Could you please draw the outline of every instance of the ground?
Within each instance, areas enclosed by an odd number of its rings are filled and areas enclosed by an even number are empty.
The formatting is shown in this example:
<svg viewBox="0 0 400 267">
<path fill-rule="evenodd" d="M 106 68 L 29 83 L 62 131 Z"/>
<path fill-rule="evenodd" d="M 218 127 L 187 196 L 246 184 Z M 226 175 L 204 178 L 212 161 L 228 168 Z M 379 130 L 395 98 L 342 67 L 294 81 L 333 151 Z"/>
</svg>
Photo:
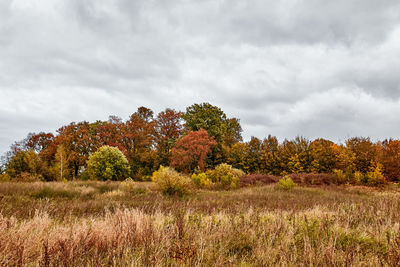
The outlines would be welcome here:
<svg viewBox="0 0 400 267">
<path fill-rule="evenodd" d="M 395 184 L 383 189 L 350 186 L 332 187 L 297 187 L 289 191 L 277 190 L 274 185 L 249 187 L 228 191 L 195 190 L 190 194 L 181 198 L 165 196 L 152 183 L 138 182 L 54 182 L 48 183 L 0 183 L 0 265 L 83 266 L 119 266 L 123 265 L 134 266 L 152 265 L 161 266 L 267 266 L 273 265 L 354 266 L 396 266 L 400 260 L 400 190 Z"/>
</svg>

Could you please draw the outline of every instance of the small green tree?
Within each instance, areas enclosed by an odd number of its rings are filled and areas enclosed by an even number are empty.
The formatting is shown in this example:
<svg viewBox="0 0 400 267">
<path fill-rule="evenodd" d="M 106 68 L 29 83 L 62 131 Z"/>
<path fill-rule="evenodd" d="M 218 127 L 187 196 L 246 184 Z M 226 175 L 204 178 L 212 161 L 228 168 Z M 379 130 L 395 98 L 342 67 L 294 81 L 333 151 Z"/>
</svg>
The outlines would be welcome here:
<svg viewBox="0 0 400 267">
<path fill-rule="evenodd" d="M 122 152 L 118 148 L 114 147 L 106 146 L 102 146 L 94 153 L 89 157 L 87 167 L 88 174 L 91 179 L 110 180 L 123 180 L 128 177 L 130 170 L 128 161 Z"/>
</svg>

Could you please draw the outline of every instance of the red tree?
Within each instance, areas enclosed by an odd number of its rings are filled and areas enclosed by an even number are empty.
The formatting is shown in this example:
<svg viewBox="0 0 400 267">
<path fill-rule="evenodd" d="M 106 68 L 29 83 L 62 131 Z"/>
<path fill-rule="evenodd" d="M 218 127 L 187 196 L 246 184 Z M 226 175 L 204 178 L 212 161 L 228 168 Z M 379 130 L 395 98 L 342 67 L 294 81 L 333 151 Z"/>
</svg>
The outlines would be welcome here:
<svg viewBox="0 0 400 267">
<path fill-rule="evenodd" d="M 172 166 L 182 171 L 187 172 L 193 171 L 197 167 L 204 171 L 205 169 L 205 161 L 207 154 L 211 152 L 211 148 L 217 144 L 213 137 L 209 137 L 207 130 L 201 129 L 197 131 L 189 131 L 188 134 L 177 141 L 175 146 L 172 150 L 171 159 L 171 166 Z"/>
<path fill-rule="evenodd" d="M 170 155 L 171 149 L 175 143 L 177 139 L 181 136 L 183 128 L 182 120 L 181 119 L 182 113 L 171 109 L 167 109 L 158 114 L 156 120 L 156 145 L 158 153 L 160 164 L 169 165 L 170 161 Z"/>
</svg>

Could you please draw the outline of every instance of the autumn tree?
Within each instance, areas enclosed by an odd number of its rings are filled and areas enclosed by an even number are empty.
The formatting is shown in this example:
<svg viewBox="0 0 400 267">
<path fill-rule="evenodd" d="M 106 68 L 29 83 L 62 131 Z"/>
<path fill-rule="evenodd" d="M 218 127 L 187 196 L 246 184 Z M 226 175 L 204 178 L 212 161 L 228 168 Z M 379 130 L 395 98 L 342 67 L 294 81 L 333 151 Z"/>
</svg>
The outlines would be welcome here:
<svg viewBox="0 0 400 267">
<path fill-rule="evenodd" d="M 400 181 L 400 140 L 387 139 L 381 142 L 378 142 L 377 147 L 377 160 L 383 167 L 383 173 L 389 180 L 394 181 Z"/>
<path fill-rule="evenodd" d="M 310 141 L 303 137 L 297 137 L 293 140 L 284 140 L 282 144 L 279 147 L 278 156 L 279 154 L 279 161 L 284 173 L 298 173 L 309 172 L 311 169 L 311 165 L 312 159 L 310 151 Z"/>
<path fill-rule="evenodd" d="M 341 144 L 342 145 L 336 145 L 336 144 L 332 146 L 335 154 L 335 169 L 341 170 L 346 173 L 352 173 L 356 171 L 355 160 L 355 156 L 354 152 L 349 149 L 345 146 Z"/>
<path fill-rule="evenodd" d="M 107 122 L 98 122 L 96 129 L 96 137 L 99 143 L 99 146 L 103 146 L 105 145 L 117 147 L 126 155 L 126 149 L 123 144 L 124 133 L 126 132 L 126 126 L 122 119 L 116 116 L 110 116 Z"/>
<path fill-rule="evenodd" d="M 42 169 L 43 165 L 41 160 L 39 156 L 35 151 L 31 150 L 19 150 L 10 158 L 5 167 L 5 171 L 8 176 L 12 179 L 17 178 L 24 180 L 28 177 L 35 180 L 43 178 L 42 174 Z"/>
<path fill-rule="evenodd" d="M 248 145 L 248 143 L 237 142 L 230 148 L 228 153 L 227 162 L 235 168 L 245 170 L 249 169 L 248 168 L 246 162 L 247 151 L 249 150 Z"/>
<path fill-rule="evenodd" d="M 268 137 L 263 140 L 261 144 L 261 159 L 260 168 L 262 172 L 271 174 L 276 175 L 278 175 L 283 171 L 280 165 L 279 160 L 279 143 L 277 137 L 269 135 L 268 136 Z"/>
<path fill-rule="evenodd" d="M 26 150 L 32 150 L 37 153 L 39 153 L 48 148 L 51 143 L 54 142 L 54 134 L 50 133 L 41 132 L 37 134 L 35 133 L 29 133 L 27 137 L 24 141 Z"/>
<path fill-rule="evenodd" d="M 311 167 L 311 171 L 318 173 L 332 173 L 335 167 L 336 162 L 335 145 L 333 142 L 325 139 L 317 139 L 310 143 L 310 153 L 312 158 Z"/>
<path fill-rule="evenodd" d="M 130 164 L 133 177 L 139 179 L 145 175 L 149 175 L 156 169 L 156 164 L 157 154 L 155 150 L 155 126 L 156 124 L 153 117 L 153 111 L 144 107 L 139 107 L 137 111 L 131 115 L 128 121 L 126 121 L 126 127 L 123 133 L 122 144 L 126 153 L 127 158 Z"/>
<path fill-rule="evenodd" d="M 63 145 L 65 150 L 66 156 L 66 166 L 68 169 L 70 177 L 76 178 L 79 174 L 82 167 L 86 166 L 86 162 L 90 154 L 97 149 L 97 141 L 95 135 L 92 134 L 89 123 L 85 121 L 84 122 L 74 123 L 62 127 L 56 131 L 60 134 L 56 138 L 55 142 L 59 145 Z"/>
<path fill-rule="evenodd" d="M 230 143 L 234 143 L 241 140 L 241 133 L 242 129 L 237 118 L 228 119 L 225 113 L 218 107 L 212 105 L 208 103 L 202 103 L 200 104 L 195 104 L 186 108 L 186 112 L 181 116 L 185 121 L 185 126 L 188 130 L 195 131 L 202 129 L 206 130 L 210 136 L 214 137 L 215 141 L 218 143 L 222 143 L 226 141 Z"/>
<path fill-rule="evenodd" d="M 231 146 L 236 142 L 241 140 L 241 132 L 242 130 L 238 119 L 235 118 L 229 119 L 221 109 L 208 103 L 203 103 L 199 104 L 195 104 L 186 108 L 186 112 L 181 116 L 185 121 L 185 126 L 187 130 L 196 131 L 200 129 L 206 130 L 210 136 L 214 138 L 217 143 L 213 148 L 207 159 L 207 164 L 214 166 L 226 161 L 226 146 Z"/>
<path fill-rule="evenodd" d="M 374 162 L 376 158 L 376 147 L 374 143 L 369 138 L 357 137 L 346 140 L 346 147 L 353 153 L 355 157 L 354 162 L 356 170 L 366 174 L 370 169 Z"/>
<path fill-rule="evenodd" d="M 172 109 L 167 109 L 161 112 L 157 115 L 155 129 L 156 134 L 155 136 L 156 142 L 156 146 L 159 160 L 159 164 L 164 165 L 170 165 L 170 158 L 171 150 L 176 141 L 181 135 L 183 130 L 183 126 L 181 117 L 183 113 L 176 111 Z"/>
<path fill-rule="evenodd" d="M 209 136 L 206 130 L 202 129 L 196 131 L 189 131 L 188 134 L 179 139 L 172 150 L 171 159 L 171 165 L 179 170 L 186 172 L 191 172 L 197 167 L 204 171 L 206 166 L 205 162 L 207 154 L 211 152 L 211 148 L 217 144 L 213 137 Z"/>
</svg>

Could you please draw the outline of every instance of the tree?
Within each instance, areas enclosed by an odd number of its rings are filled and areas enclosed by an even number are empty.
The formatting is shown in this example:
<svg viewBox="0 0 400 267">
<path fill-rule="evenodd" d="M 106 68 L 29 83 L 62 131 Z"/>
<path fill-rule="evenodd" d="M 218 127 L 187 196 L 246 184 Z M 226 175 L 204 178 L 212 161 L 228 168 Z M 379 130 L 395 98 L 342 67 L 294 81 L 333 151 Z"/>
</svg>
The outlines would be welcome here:
<svg viewBox="0 0 400 267">
<path fill-rule="evenodd" d="M 153 118 L 153 113 L 150 109 L 143 107 L 139 107 L 137 111 L 131 115 L 129 120 L 126 123 L 126 127 L 123 133 L 122 144 L 126 152 L 126 155 L 131 167 L 132 175 L 139 180 L 143 175 L 151 175 L 155 169 L 157 156 L 155 149 L 155 126 L 156 124 Z"/>
<path fill-rule="evenodd" d="M 186 108 L 186 112 L 181 116 L 185 121 L 186 130 L 196 131 L 200 129 L 206 130 L 210 136 L 214 138 L 217 143 L 217 145 L 213 147 L 212 151 L 207 158 L 207 165 L 214 166 L 227 161 L 225 150 L 229 150 L 224 146 L 231 146 L 236 142 L 241 140 L 241 133 L 242 129 L 237 118 L 228 119 L 225 113 L 220 108 L 207 103 L 202 103 L 200 104 L 195 104 Z"/>
<path fill-rule="evenodd" d="M 229 164 L 236 168 L 244 170 L 247 170 L 246 157 L 248 149 L 249 151 L 248 144 L 249 143 L 246 143 L 238 142 L 231 147 L 229 151 L 228 160 L 227 160 Z"/>
<path fill-rule="evenodd" d="M 387 140 L 387 139 L 377 144 L 377 161 L 383 166 L 383 170 L 384 174 L 389 180 L 394 181 L 400 181 L 400 141 L 391 139 Z"/>
<path fill-rule="evenodd" d="M 30 176 L 35 179 L 42 179 L 42 167 L 43 165 L 39 155 L 32 150 L 19 150 L 11 158 L 6 164 L 5 171 L 8 176 L 12 178 L 19 178 L 23 176 Z"/>
<path fill-rule="evenodd" d="M 42 152 L 44 150 L 49 147 L 49 146 L 54 140 L 54 135 L 51 133 L 47 133 L 41 132 L 37 134 L 33 133 L 29 133 L 27 138 L 24 141 L 25 145 L 25 149 L 29 150 L 30 149 L 38 153 Z"/>
<path fill-rule="evenodd" d="M 336 157 L 334 148 L 335 144 L 329 140 L 321 139 L 317 139 L 310 143 L 310 151 L 312 159 L 311 168 L 312 171 L 318 173 L 331 173 L 335 167 L 336 161 Z"/>
<path fill-rule="evenodd" d="M 122 152 L 118 148 L 114 147 L 106 146 L 102 146 L 94 153 L 89 157 L 87 165 L 87 169 L 90 179 L 111 180 L 122 180 L 128 177 L 130 172 L 129 167 L 128 161 Z"/>
<path fill-rule="evenodd" d="M 98 145 L 96 137 L 92 132 L 91 126 L 88 122 L 84 121 L 85 122 L 73 123 L 62 127 L 56 131 L 60 134 L 56 138 L 55 142 L 59 145 L 63 145 L 65 150 L 66 156 L 66 166 L 69 170 L 69 175 L 75 178 L 79 175 L 81 168 L 84 167 L 89 156 L 89 155 L 97 149 Z"/>
<path fill-rule="evenodd" d="M 369 138 L 357 137 L 346 140 L 346 148 L 353 152 L 355 157 L 354 162 L 356 170 L 366 174 L 370 169 L 372 165 L 376 158 L 376 146 L 371 142 Z"/>
<path fill-rule="evenodd" d="M 197 167 L 204 171 L 205 169 L 205 162 L 207 154 L 211 152 L 211 148 L 217 144 L 213 137 L 209 136 L 206 130 L 202 129 L 196 131 L 191 131 L 185 136 L 181 138 L 176 142 L 175 146 L 172 150 L 171 158 L 172 156 L 171 165 L 179 170 L 186 172 L 191 172 Z"/>
<path fill-rule="evenodd" d="M 116 116 L 110 116 L 108 122 L 98 122 L 96 129 L 96 136 L 98 139 L 100 146 L 107 145 L 117 147 L 126 155 L 126 150 L 123 144 L 123 133 L 125 132 L 126 126 L 122 119 Z"/>
<path fill-rule="evenodd" d="M 335 145 L 337 144 L 333 145 L 333 150 L 335 154 L 336 160 L 335 165 L 335 169 L 341 170 L 348 174 L 356 171 L 355 164 L 355 154 L 349 149 L 346 146 L 342 145 Z"/>
<path fill-rule="evenodd" d="M 279 147 L 278 155 L 281 168 L 283 172 L 290 173 L 310 172 L 312 159 L 310 152 L 310 141 L 302 137 L 297 137 L 293 140 L 285 140 Z"/>
<path fill-rule="evenodd" d="M 225 113 L 218 107 L 212 105 L 208 103 L 204 103 L 200 104 L 195 104 L 186 108 L 186 112 L 181 116 L 185 121 L 185 127 L 189 130 L 196 131 L 202 129 L 206 130 L 210 136 L 214 138 L 217 143 L 222 144 L 223 142 L 234 143 L 242 140 L 241 133 L 242 129 L 240 125 L 239 120 L 235 118 L 228 119 Z"/>
<path fill-rule="evenodd" d="M 177 139 L 181 136 L 183 129 L 182 121 L 181 117 L 183 113 L 176 111 L 172 109 L 167 109 L 158 114 L 156 120 L 156 144 L 159 160 L 159 164 L 164 165 L 170 165 L 170 158 L 171 150 Z"/>
<path fill-rule="evenodd" d="M 282 171 L 279 161 L 279 154 L 278 156 L 279 148 L 279 143 L 277 137 L 269 135 L 268 136 L 268 137 L 264 139 L 261 145 L 261 165 L 260 167 L 263 172 L 266 173 L 277 175 L 279 175 Z"/>
</svg>

